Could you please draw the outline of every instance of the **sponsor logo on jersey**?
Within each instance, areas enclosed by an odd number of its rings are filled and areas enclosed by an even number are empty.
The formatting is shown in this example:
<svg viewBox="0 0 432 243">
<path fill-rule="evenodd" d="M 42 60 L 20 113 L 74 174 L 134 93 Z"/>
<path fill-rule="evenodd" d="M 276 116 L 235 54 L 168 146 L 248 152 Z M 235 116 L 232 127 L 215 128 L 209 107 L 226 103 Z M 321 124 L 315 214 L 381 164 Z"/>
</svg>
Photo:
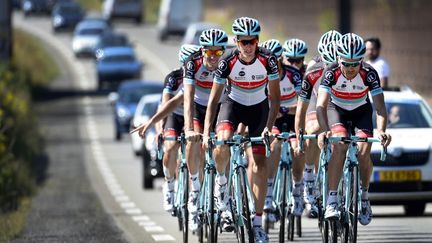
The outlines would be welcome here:
<svg viewBox="0 0 432 243">
<path fill-rule="evenodd" d="M 237 74 L 242 77 L 245 76 L 246 73 L 243 71 L 241 71 Z"/>
<path fill-rule="evenodd" d="M 329 71 L 327 71 L 325 75 L 326 80 L 332 81 L 334 78 L 334 76 L 333 72 Z"/>
<path fill-rule="evenodd" d="M 226 61 L 225 60 L 221 60 L 223 61 L 220 61 L 218 65 L 218 69 L 221 71 L 225 71 L 227 69 L 228 65 Z"/>
<path fill-rule="evenodd" d="M 310 88 L 310 84 L 307 82 L 302 82 L 302 89 L 305 90 L 309 90 Z"/>
<path fill-rule="evenodd" d="M 277 66 L 277 61 L 275 56 L 270 56 L 268 60 L 269 66 L 270 67 L 272 68 L 273 67 Z"/>
<path fill-rule="evenodd" d="M 294 81 L 299 81 L 301 79 L 301 75 L 298 73 L 294 73 L 293 78 Z"/>
<path fill-rule="evenodd" d="M 370 83 L 374 82 L 375 80 L 376 82 L 377 77 L 375 73 L 373 72 L 369 72 L 367 75 L 367 81 Z"/>
<path fill-rule="evenodd" d="M 193 62 L 191 61 L 190 60 L 187 64 L 187 70 L 190 70 L 188 71 L 193 70 L 195 69 L 195 66 Z"/>
</svg>

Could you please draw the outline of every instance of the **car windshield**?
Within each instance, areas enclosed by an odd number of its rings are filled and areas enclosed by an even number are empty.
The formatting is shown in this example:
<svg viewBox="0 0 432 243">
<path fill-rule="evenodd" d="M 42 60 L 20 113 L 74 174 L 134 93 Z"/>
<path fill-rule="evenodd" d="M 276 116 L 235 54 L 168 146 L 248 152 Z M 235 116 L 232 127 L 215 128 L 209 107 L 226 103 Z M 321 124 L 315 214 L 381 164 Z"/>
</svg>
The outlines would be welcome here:
<svg viewBox="0 0 432 243">
<path fill-rule="evenodd" d="M 401 128 L 432 128 L 432 115 L 430 111 L 427 107 L 423 102 L 386 102 L 387 113 L 388 117 L 388 122 L 387 127 L 396 129 Z M 376 120 L 374 117 L 374 124 Z M 376 124 L 373 125 L 376 127 Z M 375 117 L 375 111 L 374 114 Z"/>
<path fill-rule="evenodd" d="M 143 109 L 142 111 L 142 115 L 146 115 L 151 117 L 152 116 L 156 113 L 158 106 L 158 102 L 150 102 L 152 103 L 147 103 L 145 104 Z"/>
<path fill-rule="evenodd" d="M 107 56 L 102 59 L 103 62 L 131 62 L 135 61 L 135 60 L 134 56 L 128 55 L 113 55 L 111 56 Z"/>
<path fill-rule="evenodd" d="M 161 87 L 153 86 L 146 86 L 142 87 L 132 87 L 124 89 L 119 90 L 119 101 L 125 103 L 133 103 L 137 104 L 143 95 L 149 94 L 160 93 L 162 89 Z"/>
<path fill-rule="evenodd" d="M 128 45 L 128 41 L 126 37 L 124 36 L 105 36 L 101 41 L 101 46 L 107 47 L 110 46 L 126 46 Z"/>
<path fill-rule="evenodd" d="M 86 29 L 82 29 L 77 33 L 80 35 L 99 35 L 103 33 L 103 29 L 99 28 L 84 28 Z"/>
</svg>

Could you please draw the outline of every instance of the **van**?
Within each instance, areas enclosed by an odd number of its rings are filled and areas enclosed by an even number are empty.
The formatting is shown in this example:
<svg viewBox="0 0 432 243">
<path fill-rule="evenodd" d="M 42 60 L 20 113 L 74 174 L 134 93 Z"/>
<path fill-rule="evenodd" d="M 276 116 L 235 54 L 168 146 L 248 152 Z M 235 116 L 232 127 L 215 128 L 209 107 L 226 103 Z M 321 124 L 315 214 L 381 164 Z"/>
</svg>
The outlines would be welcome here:
<svg viewBox="0 0 432 243">
<path fill-rule="evenodd" d="M 103 16 L 107 21 L 111 22 L 115 18 L 129 18 L 134 20 L 138 24 L 142 23 L 143 17 L 142 11 L 143 9 L 142 0 L 105 0 L 103 4 L 103 10 L 102 8 Z"/>
<path fill-rule="evenodd" d="M 158 22 L 158 36 L 159 40 L 164 41 L 171 35 L 176 34 L 183 35 L 190 24 L 194 22 L 200 22 L 202 18 L 202 0 L 162 0 L 160 6 Z"/>
</svg>

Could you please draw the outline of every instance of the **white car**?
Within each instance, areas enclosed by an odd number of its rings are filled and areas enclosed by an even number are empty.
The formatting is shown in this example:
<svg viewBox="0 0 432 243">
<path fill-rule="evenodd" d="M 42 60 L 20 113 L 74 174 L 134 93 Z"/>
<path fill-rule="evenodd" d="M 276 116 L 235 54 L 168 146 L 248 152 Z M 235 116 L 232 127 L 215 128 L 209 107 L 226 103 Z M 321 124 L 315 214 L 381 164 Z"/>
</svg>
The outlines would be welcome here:
<svg viewBox="0 0 432 243">
<path fill-rule="evenodd" d="M 74 54 L 78 57 L 83 55 L 92 56 L 94 55 L 94 50 L 102 34 L 111 29 L 105 21 L 98 21 L 91 19 L 85 19 L 79 23 L 76 27 L 74 31 L 74 36 L 72 42 L 72 47 Z"/>
<path fill-rule="evenodd" d="M 423 215 L 426 203 L 432 202 L 432 112 L 430 107 L 427 103 L 421 96 L 409 89 L 406 88 L 399 92 L 389 91 L 384 92 L 385 101 L 387 109 L 389 121 L 386 131 L 392 135 L 392 141 L 388 148 L 386 161 L 382 162 L 379 160 L 380 156 L 380 144 L 373 144 L 371 156 L 375 167 L 371 177 L 370 194 L 370 198 L 373 204 L 394 205 L 403 205 L 407 215 Z"/>
<path fill-rule="evenodd" d="M 145 122 L 149 120 L 156 112 L 158 106 L 161 100 L 161 94 L 150 94 L 148 95 L 144 95 L 140 100 L 135 111 L 134 117 L 132 119 L 132 123 L 134 127 L 136 127 Z M 132 148 L 135 155 L 141 155 L 144 141 L 136 132 L 131 135 Z M 155 131 L 153 127 L 147 131 L 146 136 L 146 147 L 152 149 L 153 144 L 155 135 Z"/>
</svg>

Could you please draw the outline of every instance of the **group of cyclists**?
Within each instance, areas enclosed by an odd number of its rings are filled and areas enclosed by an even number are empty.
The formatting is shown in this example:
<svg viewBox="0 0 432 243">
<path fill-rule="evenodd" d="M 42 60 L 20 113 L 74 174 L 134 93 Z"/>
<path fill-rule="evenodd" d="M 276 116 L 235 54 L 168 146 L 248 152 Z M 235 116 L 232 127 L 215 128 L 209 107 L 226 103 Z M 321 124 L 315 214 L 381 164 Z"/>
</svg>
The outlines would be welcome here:
<svg viewBox="0 0 432 243">
<path fill-rule="evenodd" d="M 351 125 L 356 135 L 362 137 L 373 137 L 373 132 L 371 95 L 376 112 L 377 136 L 385 147 L 391 142 L 391 136 L 386 133 L 387 116 L 383 93 L 377 72 L 362 60 L 366 50 L 364 39 L 353 33 L 341 34 L 334 30 L 324 33 L 318 43 L 318 55 L 305 66 L 304 59 L 309 47 L 302 39 L 287 39 L 283 44 L 274 39 L 259 43 L 261 27 L 257 19 L 242 16 L 233 22 L 232 30 L 237 47 L 227 49 L 228 36 L 225 31 L 218 29 L 209 29 L 202 32 L 199 46 L 187 44 L 181 46 L 179 53 L 180 67 L 167 75 L 161 103 L 157 113 L 148 121 L 133 130 L 143 137 L 149 127 L 156 125 L 163 129 L 163 136 L 178 136 L 183 132 L 187 138 L 186 156 L 190 182 L 188 209 L 189 213 L 189 227 L 193 232 L 201 226 L 197 215 L 204 160 L 204 150 L 211 132 L 215 132 L 218 140 L 228 140 L 236 133 L 244 134 L 245 130 L 250 137 L 278 134 L 283 131 L 297 133 L 302 129 L 308 134 L 319 134 L 318 139 L 306 141 L 304 152 L 300 150 L 296 138 L 290 139 L 293 158 L 293 215 L 302 216 L 306 204 L 311 217 L 318 216 L 315 206 L 316 190 L 314 183 L 320 149 L 324 146 L 324 139 L 333 136 L 349 136 Z M 272 217 L 274 206 L 272 197 L 273 181 L 280 158 L 281 142 L 275 139 L 271 142 L 271 155 L 266 158 L 264 145 L 256 144 L 247 150 L 248 176 L 256 207 L 253 222 L 255 242 L 268 242 L 268 237 L 263 228 L 263 211 L 267 213 L 270 220 L 275 221 L 277 217 Z M 216 145 L 213 152 L 217 171 L 215 179 L 215 205 L 221 212 L 221 229 L 228 232 L 234 230 L 232 215 L 228 205 L 231 197 L 227 193 L 227 168 L 230 156 L 229 145 Z M 340 179 L 347 146 L 343 144 L 334 144 L 328 170 L 329 178 L 329 193 L 325 213 L 326 220 L 339 218 L 337 195 L 337 186 Z M 173 209 L 174 197 L 174 182 L 176 173 L 179 144 L 175 141 L 164 141 L 163 171 L 165 176 L 163 188 L 163 208 L 170 213 Z M 361 181 L 361 208 L 359 212 L 359 222 L 363 225 L 368 225 L 373 217 L 368 196 L 369 179 L 372 172 L 372 162 L 370 158 L 371 143 L 359 143 L 359 154 Z"/>
</svg>

